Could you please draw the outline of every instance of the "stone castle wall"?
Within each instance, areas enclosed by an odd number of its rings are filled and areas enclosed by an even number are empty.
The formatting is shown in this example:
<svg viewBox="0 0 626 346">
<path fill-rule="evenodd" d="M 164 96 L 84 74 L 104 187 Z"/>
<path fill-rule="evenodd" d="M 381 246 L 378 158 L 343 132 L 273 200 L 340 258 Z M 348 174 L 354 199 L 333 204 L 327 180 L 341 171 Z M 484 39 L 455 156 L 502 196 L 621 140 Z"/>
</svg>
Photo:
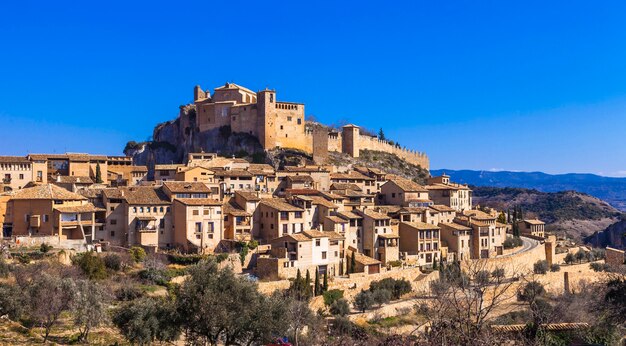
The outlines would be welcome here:
<svg viewBox="0 0 626 346">
<path fill-rule="evenodd" d="M 412 164 L 420 166 L 425 169 L 429 169 L 429 156 L 425 153 L 399 147 L 392 145 L 387 141 L 377 139 L 379 138 L 358 134 L 355 139 L 356 145 L 360 150 L 368 150 L 379 151 L 397 155 L 400 158 Z M 329 133 L 327 145 L 329 152 L 343 152 L 343 137 L 341 133 Z M 313 142 L 313 131 L 305 131 L 301 144 L 296 148 L 312 153 L 314 145 Z"/>
</svg>

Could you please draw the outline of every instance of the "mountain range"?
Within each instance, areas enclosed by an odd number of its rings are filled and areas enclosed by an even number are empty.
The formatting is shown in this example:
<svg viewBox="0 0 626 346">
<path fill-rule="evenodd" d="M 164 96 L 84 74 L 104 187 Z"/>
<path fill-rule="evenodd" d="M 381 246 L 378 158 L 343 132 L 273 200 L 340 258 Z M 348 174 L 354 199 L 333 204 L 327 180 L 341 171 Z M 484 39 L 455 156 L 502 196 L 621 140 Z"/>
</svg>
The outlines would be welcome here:
<svg viewBox="0 0 626 346">
<path fill-rule="evenodd" d="M 593 174 L 570 173 L 553 175 L 540 172 L 483 171 L 469 170 L 436 169 L 431 171 L 431 175 L 436 176 L 444 173 L 450 176 L 452 181 L 477 186 L 504 187 L 514 187 L 539 190 L 538 191 L 545 192 L 578 191 L 602 199 L 621 211 L 626 211 L 626 178 L 605 177 Z"/>
</svg>

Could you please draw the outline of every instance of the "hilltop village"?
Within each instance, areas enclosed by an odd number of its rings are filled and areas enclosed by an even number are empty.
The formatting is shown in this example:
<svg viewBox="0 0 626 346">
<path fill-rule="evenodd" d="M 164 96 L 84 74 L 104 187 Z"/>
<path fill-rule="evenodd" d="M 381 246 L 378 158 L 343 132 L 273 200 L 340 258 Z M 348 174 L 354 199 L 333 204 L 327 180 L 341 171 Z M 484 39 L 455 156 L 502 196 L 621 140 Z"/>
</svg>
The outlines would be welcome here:
<svg viewBox="0 0 626 346">
<path fill-rule="evenodd" d="M 554 239 L 546 241 L 543 222 L 536 220 L 501 220 L 497 211 L 474 209 L 470 187 L 452 182 L 447 175 L 429 178 L 424 185 L 379 169 L 363 166 L 337 166 L 327 164 L 328 153 L 334 151 L 357 157 L 362 149 L 383 151 L 428 169 L 428 157 L 423 153 L 398 147 L 382 139 L 363 134 L 357 125 L 345 125 L 340 132 L 305 127 L 303 103 L 278 102 L 275 90 L 252 91 L 233 83 L 227 83 L 211 92 L 194 87 L 193 120 L 201 132 L 227 127 L 233 132 L 246 133 L 256 137 L 264 149 L 291 148 L 312 154 L 313 164 L 278 167 L 202 152 L 189 153 L 183 163 L 147 166 L 135 165 L 131 157 L 82 154 L 30 154 L 24 157 L 0 157 L 1 190 L 0 207 L 3 236 L 19 244 L 45 243 L 64 248 L 105 251 L 111 248 L 140 246 L 152 252 L 167 251 L 207 254 L 237 252 L 243 244 L 254 249 L 254 258 L 246 262 L 247 269 L 262 279 L 276 280 L 293 278 L 299 270 L 318 273 L 333 277 L 356 273 L 376 274 L 398 266 L 433 268 L 443 263 L 508 256 L 512 251 L 505 243 L 514 223 L 520 223 L 521 233 L 528 237 L 524 242 L 525 248 L 539 242 L 545 247 L 544 256 L 551 262 L 554 252 Z"/>
<path fill-rule="evenodd" d="M 591 340 L 607 323 L 596 315 L 612 309 L 611 285 L 603 285 L 603 275 L 624 269 L 625 251 L 591 249 L 547 233 L 544 222 L 519 210 L 496 210 L 475 205 L 471 187 L 453 182 L 447 174 L 423 177 L 430 165 L 427 155 L 373 135 L 352 123 L 336 129 L 304 121 L 304 104 L 278 101 L 274 90 L 256 92 L 228 82 L 211 93 L 195 87 L 193 104 L 182 106 L 177 126 L 185 133 L 209 136 L 217 131 L 250 135 L 266 153 L 277 149 L 305 154 L 297 160 L 257 162 L 196 147 L 177 163 L 141 165 L 134 156 L 113 156 L 78 153 L 0 156 L 0 221 L 3 238 L 0 249 L 0 315 L 0 342 L 39 339 L 14 330 L 40 328 L 44 343 L 55 324 L 69 333 L 78 327 L 80 334 L 71 340 L 87 341 L 90 328 L 99 328 L 96 343 L 110 344 L 125 340 L 135 343 L 178 342 L 196 333 L 213 344 L 264 344 L 283 334 L 294 340 L 306 336 L 306 344 L 344 344 L 341 338 L 372 344 L 394 344 L 376 338 L 405 338 L 406 344 L 427 340 L 427 344 L 501 344 L 513 340 L 539 340 L 547 335 L 565 335 L 573 340 Z M 588 315 L 554 315 L 550 309 L 576 312 L 565 305 L 584 300 Z M 605 293 L 605 305 L 589 305 L 590 284 Z M 394 157 L 387 166 L 356 158 Z M 281 338 L 270 345 L 293 345 Z M 117 331 L 106 326 L 108 313 Z M 619 335 L 617 329 L 606 332 L 607 338 Z M 207 324 L 218 329 L 215 333 L 202 329 Z M 421 174 L 405 174 L 408 168 Z M 41 321 L 38 328 L 29 321 Z M 233 327 L 240 334 L 230 336 Z"/>
</svg>

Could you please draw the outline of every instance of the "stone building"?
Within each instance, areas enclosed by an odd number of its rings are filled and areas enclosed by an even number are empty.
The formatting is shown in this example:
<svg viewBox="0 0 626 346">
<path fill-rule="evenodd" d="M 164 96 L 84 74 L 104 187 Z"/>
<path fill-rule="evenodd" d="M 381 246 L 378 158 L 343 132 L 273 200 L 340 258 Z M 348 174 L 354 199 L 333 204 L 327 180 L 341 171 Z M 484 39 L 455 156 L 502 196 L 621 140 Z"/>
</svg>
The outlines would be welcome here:
<svg viewBox="0 0 626 346">
<path fill-rule="evenodd" d="M 525 220 L 521 220 L 517 222 L 521 234 L 526 235 L 531 235 L 536 237 L 540 237 L 545 238 L 545 223 L 537 219 L 527 219 Z"/>
<path fill-rule="evenodd" d="M 277 147 L 298 149 L 314 155 L 317 161 L 324 161 L 328 151 L 342 152 L 358 158 L 361 149 L 374 150 L 391 153 L 413 164 L 429 170 L 429 160 L 427 154 L 403 148 L 386 141 L 361 133 L 359 126 L 351 124 L 344 126 L 340 133 L 316 130 L 307 127 L 305 120 L 305 105 L 301 103 L 278 101 L 276 91 L 267 89 L 255 92 L 242 86 L 232 83 L 226 83 L 222 86 L 215 88 L 212 95 L 208 90 L 204 91 L 199 85 L 194 88 L 195 118 L 184 118 L 186 122 L 195 122 L 200 132 L 217 131 L 228 128 L 232 132 L 248 134 L 257 138 L 264 149 L 269 150 Z"/>
</svg>

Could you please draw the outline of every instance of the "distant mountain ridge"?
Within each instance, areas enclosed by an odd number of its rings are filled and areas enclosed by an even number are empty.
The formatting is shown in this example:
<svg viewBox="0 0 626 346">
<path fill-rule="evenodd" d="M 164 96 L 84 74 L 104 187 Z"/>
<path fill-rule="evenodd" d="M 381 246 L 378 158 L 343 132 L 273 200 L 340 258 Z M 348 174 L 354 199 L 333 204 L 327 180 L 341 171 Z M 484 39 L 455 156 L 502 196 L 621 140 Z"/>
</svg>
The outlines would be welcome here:
<svg viewBox="0 0 626 346">
<path fill-rule="evenodd" d="M 540 172 L 483 171 L 467 170 L 436 169 L 431 171 L 431 175 L 435 176 L 445 173 L 450 176 L 452 181 L 478 186 L 505 187 L 513 187 L 533 189 L 543 192 L 575 191 L 585 193 L 603 200 L 620 210 L 626 211 L 626 178 L 605 177 L 593 174 L 574 173 L 553 175 Z"/>
</svg>

